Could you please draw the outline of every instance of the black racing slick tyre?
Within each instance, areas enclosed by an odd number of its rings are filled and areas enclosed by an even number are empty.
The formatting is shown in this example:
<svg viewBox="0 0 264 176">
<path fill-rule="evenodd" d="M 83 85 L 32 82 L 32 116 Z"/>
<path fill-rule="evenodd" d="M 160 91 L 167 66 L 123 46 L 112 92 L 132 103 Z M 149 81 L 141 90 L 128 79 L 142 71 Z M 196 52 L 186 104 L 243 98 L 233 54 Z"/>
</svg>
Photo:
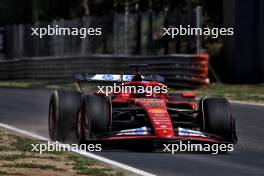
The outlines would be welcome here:
<svg viewBox="0 0 264 176">
<path fill-rule="evenodd" d="M 85 98 L 85 107 L 87 116 L 85 117 L 90 118 L 91 122 L 91 131 L 96 135 L 105 135 L 109 133 L 110 132 L 111 122 L 112 113 L 111 110 L 111 102 L 108 97 L 104 96 L 88 95 Z"/>
<path fill-rule="evenodd" d="M 81 96 L 82 95 L 78 92 L 71 91 L 65 90 L 57 90 L 52 93 L 52 94 L 50 98 L 49 109 L 49 131 L 50 139 L 54 141 L 60 141 L 64 142 L 67 141 L 74 140 L 75 134 L 75 129 L 77 112 L 79 107 Z"/>
<path fill-rule="evenodd" d="M 232 115 L 229 102 L 224 98 L 204 98 L 200 104 L 202 107 L 199 108 L 202 110 L 203 122 L 203 128 L 205 133 L 207 133 L 215 135 L 220 137 L 224 139 L 223 140 L 231 142 L 235 142 L 237 141 L 235 125 L 235 120 Z"/>
</svg>

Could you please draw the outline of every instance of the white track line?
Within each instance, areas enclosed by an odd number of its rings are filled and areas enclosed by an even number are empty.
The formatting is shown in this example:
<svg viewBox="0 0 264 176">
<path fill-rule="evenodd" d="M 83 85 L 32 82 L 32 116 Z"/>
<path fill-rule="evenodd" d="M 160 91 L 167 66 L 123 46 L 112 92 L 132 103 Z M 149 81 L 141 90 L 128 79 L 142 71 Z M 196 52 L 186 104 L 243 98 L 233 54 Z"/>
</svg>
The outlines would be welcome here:
<svg viewBox="0 0 264 176">
<path fill-rule="evenodd" d="M 81 151 L 76 151 L 72 150 L 72 151 L 88 157 L 90 157 L 103 162 L 119 167 L 126 170 L 130 171 L 139 175 L 148 176 L 157 176 L 151 173 L 149 173 L 139 169 L 126 165 L 119 162 L 114 161 L 100 156 L 87 152 Z"/>
<path fill-rule="evenodd" d="M 101 161 L 118 167 L 137 174 L 139 175 L 146 176 L 156 176 L 156 175 L 144 171 L 127 165 L 121 163 L 93 154 L 92 153 L 78 150 L 75 150 L 71 149 L 72 152 L 78 153 L 85 156 Z M 26 131 L 20 129 L 6 124 L 0 123 L 0 127 L 16 132 L 24 135 L 38 140 L 49 141 L 49 139 L 39 135 Z M 59 145 L 66 146 L 65 144 L 61 144 Z"/>
<path fill-rule="evenodd" d="M 25 131 L 12 126 L 6 124 L 0 123 L 0 127 L 13 131 L 14 131 L 16 132 L 32 138 L 40 140 L 48 141 L 49 139 L 39 135 L 31 133 L 32 132 Z"/>
</svg>

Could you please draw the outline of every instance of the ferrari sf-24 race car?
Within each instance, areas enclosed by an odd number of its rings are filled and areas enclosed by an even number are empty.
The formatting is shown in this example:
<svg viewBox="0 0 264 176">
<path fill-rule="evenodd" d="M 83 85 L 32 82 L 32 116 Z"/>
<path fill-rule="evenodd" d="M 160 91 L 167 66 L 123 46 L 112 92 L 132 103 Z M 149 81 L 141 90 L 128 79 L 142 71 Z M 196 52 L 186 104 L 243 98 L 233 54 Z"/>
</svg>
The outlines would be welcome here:
<svg viewBox="0 0 264 176">
<path fill-rule="evenodd" d="M 62 90 L 55 90 L 51 96 L 49 107 L 49 133 L 51 140 L 62 141 L 66 141 L 73 138 L 80 144 L 98 141 L 139 141 L 163 142 L 184 141 L 227 143 L 236 143 L 237 139 L 235 125 L 235 120 L 231 113 L 230 106 L 227 100 L 223 98 L 208 98 L 204 97 L 197 101 L 193 92 L 180 92 L 172 94 L 162 92 L 158 94 L 154 93 L 148 96 L 144 93 L 131 92 L 127 93 L 122 92 L 105 94 L 97 91 L 91 94 L 85 93 L 80 82 L 99 81 L 116 82 L 125 86 L 162 87 L 166 85 L 162 83 L 165 80 L 160 76 L 142 76 L 137 69 L 136 75 L 128 75 L 98 74 L 94 75 L 82 74 L 77 75 L 75 84 L 78 91 Z"/>
</svg>

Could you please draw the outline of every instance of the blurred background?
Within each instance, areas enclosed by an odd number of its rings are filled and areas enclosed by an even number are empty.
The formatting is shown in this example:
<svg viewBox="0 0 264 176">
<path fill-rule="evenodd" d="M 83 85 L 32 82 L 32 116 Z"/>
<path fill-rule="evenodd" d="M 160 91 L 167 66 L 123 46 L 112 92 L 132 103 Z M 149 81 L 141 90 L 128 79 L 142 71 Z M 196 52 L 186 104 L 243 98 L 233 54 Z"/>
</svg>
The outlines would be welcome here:
<svg viewBox="0 0 264 176">
<path fill-rule="evenodd" d="M 208 84 L 208 77 L 212 82 L 252 84 L 264 82 L 264 1 L 257 0 L 138 0 L 14 0 L 0 0 L 0 80 L 69 80 L 78 72 L 100 73 L 107 72 L 115 73 L 127 71 L 127 63 L 147 63 L 151 66 L 145 71 L 150 74 L 154 73 L 163 75 L 171 86 L 194 87 Z M 180 36 L 174 39 L 162 36 L 162 27 L 179 26 L 179 25 L 197 27 L 227 27 L 234 27 L 235 36 L 227 36 L 214 39 L 202 36 Z M 74 36 L 46 36 L 42 39 L 31 35 L 30 27 L 45 27 L 49 25 L 59 25 L 59 27 L 102 27 L 103 36 L 89 37 L 84 39 Z M 207 57 L 204 53 L 209 53 L 209 62 Z"/>
</svg>

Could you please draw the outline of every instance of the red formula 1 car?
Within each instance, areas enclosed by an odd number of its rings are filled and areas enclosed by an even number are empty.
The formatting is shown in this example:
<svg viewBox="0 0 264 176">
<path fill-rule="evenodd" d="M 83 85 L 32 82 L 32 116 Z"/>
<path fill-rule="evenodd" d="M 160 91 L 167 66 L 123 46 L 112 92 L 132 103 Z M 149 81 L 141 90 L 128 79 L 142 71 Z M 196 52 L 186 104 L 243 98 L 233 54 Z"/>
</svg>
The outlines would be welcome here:
<svg viewBox="0 0 264 176">
<path fill-rule="evenodd" d="M 79 143 L 99 141 L 149 141 L 152 143 L 161 142 L 185 141 L 206 142 L 219 142 L 234 143 L 237 141 L 235 125 L 235 121 L 232 115 L 228 101 L 223 98 L 202 98 L 197 102 L 194 93 L 186 92 L 170 94 L 165 90 L 166 86 L 158 81 L 162 81 L 162 77 L 158 76 L 143 76 L 136 70 L 136 75 L 122 75 L 100 74 L 91 76 L 84 74 L 78 75 L 76 83 L 77 91 L 58 90 L 53 92 L 51 96 L 49 108 L 49 132 L 51 140 L 62 141 L 66 141 L 69 139 L 77 139 Z M 113 89 L 109 92 L 97 91 L 93 94 L 86 94 L 82 88 L 80 82 L 98 80 L 110 82 L 119 82 L 119 92 L 114 92 Z M 124 92 L 124 87 L 135 87 L 129 92 Z M 142 86 L 145 91 L 137 91 Z M 136 142 L 132 142 L 135 146 Z"/>
</svg>

